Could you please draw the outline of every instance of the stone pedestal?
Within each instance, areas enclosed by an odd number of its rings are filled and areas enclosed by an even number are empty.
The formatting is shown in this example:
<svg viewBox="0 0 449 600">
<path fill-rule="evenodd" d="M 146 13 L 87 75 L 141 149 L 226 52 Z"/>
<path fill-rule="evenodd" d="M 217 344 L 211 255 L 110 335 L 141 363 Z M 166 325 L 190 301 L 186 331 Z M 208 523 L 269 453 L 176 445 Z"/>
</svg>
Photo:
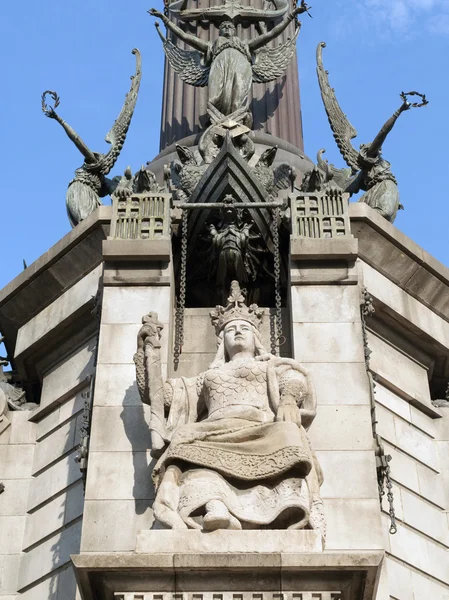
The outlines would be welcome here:
<svg viewBox="0 0 449 600">
<path fill-rule="evenodd" d="M 196 530 L 153 530 L 155 531 L 138 531 L 136 553 L 177 553 L 181 548 L 184 553 L 232 553 L 236 554 L 282 552 L 288 553 L 295 552 L 323 552 L 323 542 L 319 532 L 310 530 L 248 530 L 238 531 L 218 530 L 211 532 L 204 532 Z"/>
</svg>

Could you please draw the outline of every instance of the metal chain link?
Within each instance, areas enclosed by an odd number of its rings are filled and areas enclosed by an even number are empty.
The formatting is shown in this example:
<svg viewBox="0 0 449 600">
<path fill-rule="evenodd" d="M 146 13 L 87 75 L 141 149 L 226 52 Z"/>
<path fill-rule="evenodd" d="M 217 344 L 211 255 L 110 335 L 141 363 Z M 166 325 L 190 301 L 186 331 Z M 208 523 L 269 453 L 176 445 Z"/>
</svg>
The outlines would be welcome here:
<svg viewBox="0 0 449 600">
<path fill-rule="evenodd" d="M 365 354 L 365 362 L 370 388 L 371 415 L 373 436 L 375 440 L 376 448 L 375 452 L 379 497 L 381 507 L 382 509 L 383 499 L 387 489 L 387 497 L 389 505 L 390 526 L 389 531 L 392 536 L 397 532 L 397 528 L 394 504 L 393 487 L 390 476 L 391 471 L 388 463 L 392 460 L 391 455 L 386 455 L 382 439 L 377 432 L 376 403 L 375 396 L 375 385 L 374 377 L 370 369 L 370 359 L 371 351 L 368 345 L 368 338 L 367 333 L 366 320 L 375 313 L 375 309 L 373 305 L 373 299 L 366 288 L 363 289 L 363 303 L 361 309 L 362 328 Z"/>
<path fill-rule="evenodd" d="M 283 336 L 282 311 L 281 286 L 281 268 L 280 245 L 279 226 L 281 219 L 281 211 L 280 207 L 276 207 L 273 211 L 272 226 L 272 230 L 274 249 L 274 266 L 275 288 L 275 307 L 276 329 L 276 335 L 275 339 L 272 343 L 272 354 L 276 355 L 276 345 L 282 346 L 285 342 L 285 339 L 281 339 Z"/>
<path fill-rule="evenodd" d="M 182 210 L 181 231 L 181 253 L 180 276 L 179 296 L 177 300 L 175 326 L 174 364 L 176 369 L 179 364 L 179 359 L 184 342 L 184 319 L 186 296 L 186 270 L 187 260 L 188 230 L 188 210 Z"/>
</svg>

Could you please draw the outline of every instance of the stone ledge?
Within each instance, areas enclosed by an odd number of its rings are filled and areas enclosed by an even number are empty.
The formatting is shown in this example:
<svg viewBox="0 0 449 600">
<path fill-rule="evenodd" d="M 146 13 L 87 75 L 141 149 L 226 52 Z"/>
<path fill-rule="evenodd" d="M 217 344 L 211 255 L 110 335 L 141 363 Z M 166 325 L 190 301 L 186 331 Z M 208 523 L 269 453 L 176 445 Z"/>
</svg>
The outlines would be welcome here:
<svg viewBox="0 0 449 600">
<path fill-rule="evenodd" d="M 262 593 L 287 590 L 316 592 L 326 590 L 330 591 L 341 590 L 343 600 L 375 600 L 384 551 L 285 553 L 280 552 L 214 553 L 193 553 L 109 554 L 88 554 L 71 555 L 81 595 L 83 600 L 114 600 L 115 594 L 137 591 L 141 594 L 149 592 L 191 592 L 199 589 L 203 592 L 226 591 Z M 270 537 L 273 531 L 260 531 L 264 536 Z"/>
<path fill-rule="evenodd" d="M 177 553 L 181 547 L 186 554 L 194 553 L 198 554 L 205 553 L 209 554 L 220 553 L 261 553 L 322 552 L 323 546 L 320 532 L 310 530 L 270 530 L 269 536 L 265 530 L 253 530 L 235 531 L 219 530 L 207 533 L 198 530 L 153 530 L 146 530 L 137 532 L 137 540 L 136 553 Z"/>
<path fill-rule="evenodd" d="M 449 269 L 424 250 L 393 225 L 364 203 L 349 203 L 349 210 L 352 232 L 359 242 L 359 256 L 371 266 L 408 293 L 444 319 L 449 322 Z"/>
<path fill-rule="evenodd" d="M 170 260 L 171 250 L 171 244 L 170 240 L 163 239 L 159 240 L 133 240 L 109 239 L 103 241 L 103 258 L 107 261 L 140 261 L 161 262 Z"/>
<path fill-rule="evenodd" d="M 358 240 L 352 237 L 322 239 L 296 238 L 291 237 L 291 260 L 342 260 L 355 261 L 358 256 Z"/>
</svg>

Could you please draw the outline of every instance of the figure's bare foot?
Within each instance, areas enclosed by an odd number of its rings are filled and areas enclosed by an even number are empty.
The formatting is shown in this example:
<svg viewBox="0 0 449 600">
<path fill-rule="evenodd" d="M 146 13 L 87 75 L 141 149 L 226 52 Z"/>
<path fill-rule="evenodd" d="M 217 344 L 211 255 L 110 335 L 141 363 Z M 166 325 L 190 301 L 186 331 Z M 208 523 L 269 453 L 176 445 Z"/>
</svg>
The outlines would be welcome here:
<svg viewBox="0 0 449 600">
<path fill-rule="evenodd" d="M 213 531 L 219 529 L 228 529 L 231 523 L 231 519 L 232 517 L 224 503 L 219 500 L 211 500 L 206 505 L 206 514 L 203 520 L 203 526 L 206 531 Z"/>
</svg>

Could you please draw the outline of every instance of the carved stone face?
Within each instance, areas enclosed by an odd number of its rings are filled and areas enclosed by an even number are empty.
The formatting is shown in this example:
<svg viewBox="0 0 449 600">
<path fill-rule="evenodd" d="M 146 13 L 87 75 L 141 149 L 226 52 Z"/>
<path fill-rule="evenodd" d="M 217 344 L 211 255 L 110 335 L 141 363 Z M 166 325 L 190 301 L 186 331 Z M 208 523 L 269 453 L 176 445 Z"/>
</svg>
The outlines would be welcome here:
<svg viewBox="0 0 449 600">
<path fill-rule="evenodd" d="M 240 352 L 250 352 L 254 357 L 255 351 L 255 343 L 254 332 L 252 326 L 249 322 L 242 320 L 236 320 L 228 323 L 224 329 L 224 343 L 227 356 L 231 359 L 236 354 Z"/>
<path fill-rule="evenodd" d="M 228 38 L 235 36 L 235 27 L 233 23 L 229 21 L 226 21 L 221 24 L 219 31 L 221 37 L 222 36 Z"/>
</svg>

